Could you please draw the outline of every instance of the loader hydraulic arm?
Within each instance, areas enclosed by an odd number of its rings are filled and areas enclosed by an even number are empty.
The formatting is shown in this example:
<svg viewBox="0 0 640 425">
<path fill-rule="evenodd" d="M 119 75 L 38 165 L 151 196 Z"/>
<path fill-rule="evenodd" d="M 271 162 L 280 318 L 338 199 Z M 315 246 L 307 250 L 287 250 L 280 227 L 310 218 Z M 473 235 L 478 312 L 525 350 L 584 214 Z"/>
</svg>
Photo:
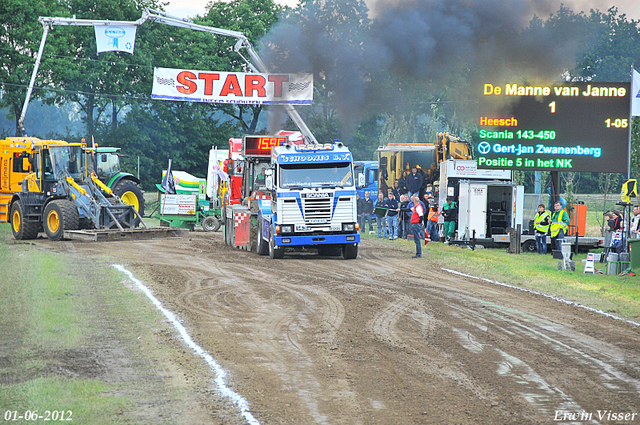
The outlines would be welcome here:
<svg viewBox="0 0 640 425">
<path fill-rule="evenodd" d="M 24 135 L 24 122 L 27 110 L 49 30 L 53 25 L 68 26 L 95 26 L 118 25 L 129 25 L 140 26 L 147 21 L 219 35 L 236 38 L 238 40 L 233 49 L 239 54 L 253 72 L 260 73 L 269 73 L 268 69 L 255 50 L 244 33 L 240 32 L 195 24 L 191 20 L 173 17 L 165 13 L 151 9 L 145 9 L 141 18 L 135 21 L 124 21 L 92 20 L 71 18 L 49 17 L 40 17 L 38 21 L 42 23 L 44 31 L 27 93 L 18 124 L 19 137 Z M 317 141 L 293 105 L 285 105 L 284 107 L 290 117 L 298 127 L 308 143 L 317 144 Z M 249 56 L 250 60 L 241 54 L 241 49 L 245 49 Z"/>
</svg>

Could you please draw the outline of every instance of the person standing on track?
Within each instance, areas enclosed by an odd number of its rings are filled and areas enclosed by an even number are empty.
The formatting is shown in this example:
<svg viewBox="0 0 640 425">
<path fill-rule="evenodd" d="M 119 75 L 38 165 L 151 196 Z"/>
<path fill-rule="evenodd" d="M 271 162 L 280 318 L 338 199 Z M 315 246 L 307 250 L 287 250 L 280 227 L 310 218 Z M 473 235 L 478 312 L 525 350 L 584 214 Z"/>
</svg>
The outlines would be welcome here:
<svg viewBox="0 0 640 425">
<path fill-rule="evenodd" d="M 424 210 L 422 204 L 419 199 L 419 196 L 416 192 L 411 199 L 414 205 L 412 209 L 411 222 L 411 227 L 414 240 L 416 247 L 416 254 L 411 258 L 422 258 L 421 237 L 422 233 L 423 235 L 422 218 L 424 214 Z"/>
</svg>

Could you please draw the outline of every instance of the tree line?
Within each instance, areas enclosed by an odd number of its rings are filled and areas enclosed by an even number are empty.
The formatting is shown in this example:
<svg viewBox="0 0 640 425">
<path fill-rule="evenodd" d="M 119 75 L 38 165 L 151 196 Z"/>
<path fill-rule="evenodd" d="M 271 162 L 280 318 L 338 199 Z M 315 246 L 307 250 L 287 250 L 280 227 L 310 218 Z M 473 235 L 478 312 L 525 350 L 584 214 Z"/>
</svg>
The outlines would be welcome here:
<svg viewBox="0 0 640 425">
<path fill-rule="evenodd" d="M 408 11 L 390 0 L 377 2 L 375 10 L 369 10 L 363 0 L 303 0 L 294 8 L 278 5 L 272 0 L 233 0 L 229 2 L 209 2 L 202 16 L 193 17 L 194 23 L 244 32 L 273 72 L 314 72 L 314 105 L 298 109 L 318 141 L 341 139 L 351 148 L 356 159 L 373 159 L 376 147 L 391 142 L 434 142 L 436 132 L 445 131 L 477 143 L 476 86 L 489 78 L 522 80 L 629 82 L 631 66 L 640 67 L 640 24 L 613 7 L 606 11 L 574 11 L 562 5 L 544 16 L 537 10 L 487 13 L 491 8 L 485 2 L 469 3 L 462 14 L 455 2 L 435 1 Z M 150 100 L 154 67 L 200 69 L 227 72 L 247 71 L 243 59 L 233 51 L 234 39 L 149 22 L 138 28 L 134 55 L 117 52 L 97 53 L 93 27 L 56 26 L 49 34 L 27 118 L 27 134 L 43 138 L 59 138 L 72 141 L 94 138 L 100 145 L 122 147 L 124 168 L 135 174 L 139 158 L 143 187 L 152 188 L 171 157 L 175 168 L 200 176 L 206 176 L 207 154 L 212 145 L 226 150 L 228 139 L 246 134 L 265 134 L 276 128 L 296 129 L 283 112 L 273 107 Z M 38 16 L 134 21 L 140 18 L 144 8 L 163 10 L 160 0 L 14 0 L 0 4 L 0 109 L 5 113 L 0 123 L 3 136 L 14 135 L 43 31 Z M 616 177 L 587 173 L 574 176 L 567 173 L 564 183 L 577 192 L 598 193 Z M 637 117 L 632 122 L 632 175 L 640 173 L 640 131 Z M 531 189 L 532 177 L 525 173 L 517 177 Z M 438 23 L 451 23 L 444 32 Z"/>
</svg>

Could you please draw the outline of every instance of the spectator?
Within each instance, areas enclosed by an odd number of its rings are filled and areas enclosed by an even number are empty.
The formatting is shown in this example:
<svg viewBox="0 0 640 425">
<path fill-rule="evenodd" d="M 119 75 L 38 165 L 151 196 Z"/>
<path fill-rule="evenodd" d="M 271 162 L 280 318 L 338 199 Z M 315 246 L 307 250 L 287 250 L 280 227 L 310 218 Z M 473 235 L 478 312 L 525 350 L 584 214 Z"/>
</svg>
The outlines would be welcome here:
<svg viewBox="0 0 640 425">
<path fill-rule="evenodd" d="M 423 198 L 424 201 L 423 201 L 425 209 L 424 209 L 426 213 L 433 204 L 434 204 L 434 199 L 429 190 L 424 194 Z M 424 217 L 424 221 L 425 229 L 427 226 L 427 214 L 425 213 Z"/>
<path fill-rule="evenodd" d="M 364 199 L 359 199 L 359 205 L 362 205 L 359 209 L 361 213 L 360 220 L 359 219 L 361 232 L 365 232 L 365 228 L 368 221 L 369 227 L 369 234 L 373 234 L 373 219 L 374 203 L 370 196 L 370 191 L 365 191 L 364 195 Z"/>
<path fill-rule="evenodd" d="M 562 209 L 562 205 L 560 201 L 556 201 L 554 204 L 554 211 L 551 216 L 550 232 L 552 244 L 552 248 L 556 248 L 557 250 L 561 250 L 561 243 L 564 242 L 564 237 L 568 229 L 570 223 L 570 219 L 566 211 Z"/>
<path fill-rule="evenodd" d="M 422 253 L 421 242 L 420 240 L 423 233 L 422 222 L 422 217 L 424 214 L 424 210 L 421 202 L 419 199 L 417 194 L 414 194 L 411 199 L 413 203 L 412 214 L 410 221 L 411 221 L 411 231 L 413 235 L 414 241 L 416 245 L 416 254 L 411 258 L 422 258 Z"/>
<path fill-rule="evenodd" d="M 387 237 L 386 216 L 386 209 L 384 205 L 386 201 L 384 198 L 383 194 L 380 190 L 378 193 L 378 199 L 374 206 L 374 211 L 376 216 L 377 234 L 377 238 Z"/>
<path fill-rule="evenodd" d="M 394 183 L 393 187 L 391 190 L 397 202 L 400 202 L 399 182 L 397 179 Z"/>
<path fill-rule="evenodd" d="M 427 220 L 426 219 L 427 225 L 426 227 L 431 241 L 435 242 L 439 240 L 437 228 L 438 216 L 439 216 L 438 209 L 438 203 L 433 202 L 429 209 Z"/>
<path fill-rule="evenodd" d="M 408 172 L 403 170 L 402 175 L 398 181 L 398 190 L 401 195 L 403 194 L 407 194 L 408 193 L 407 184 L 407 180 Z"/>
<path fill-rule="evenodd" d="M 417 172 L 417 166 L 414 166 L 410 172 L 412 173 L 407 176 L 407 188 L 409 196 L 412 198 L 413 194 L 418 194 L 421 188 L 423 183 L 423 179 L 422 175 Z"/>
<path fill-rule="evenodd" d="M 537 250 L 538 254 L 543 254 L 543 255 L 547 253 L 547 245 L 546 241 L 551 221 L 550 213 L 546 210 L 544 204 L 540 204 L 538 207 L 538 212 L 535 216 L 534 219 L 535 237 Z"/>
<path fill-rule="evenodd" d="M 399 205 L 400 210 L 399 217 L 399 235 L 402 234 L 402 238 L 406 240 L 410 230 L 411 208 L 408 194 L 402 194 L 401 197 L 401 201 Z"/>
<path fill-rule="evenodd" d="M 457 207 L 455 202 L 451 196 L 448 196 L 444 205 L 441 213 L 444 218 L 444 226 L 445 240 L 448 241 L 452 240 L 454 236 L 457 216 Z"/>
<path fill-rule="evenodd" d="M 387 210 L 387 214 L 386 219 L 387 223 L 388 235 L 389 240 L 394 240 L 398 238 L 398 217 L 399 207 L 398 202 L 394 196 L 393 192 L 389 191 L 388 195 L 388 199 L 385 201 L 384 205 Z"/>
<path fill-rule="evenodd" d="M 609 226 L 611 230 L 612 234 L 610 245 L 611 248 L 614 248 L 615 252 L 619 253 L 622 249 L 622 234 L 624 230 L 624 218 L 622 214 L 619 210 L 612 210 L 612 217 L 609 221 Z"/>
<path fill-rule="evenodd" d="M 439 179 L 438 175 L 437 174 L 436 164 L 432 163 L 429 170 L 427 171 L 427 175 L 425 179 L 430 184 Z"/>
<path fill-rule="evenodd" d="M 631 227 L 630 232 L 631 230 L 631 238 L 640 238 L 640 206 L 634 206 L 633 209 L 633 213 L 634 217 L 632 218 Z"/>
</svg>

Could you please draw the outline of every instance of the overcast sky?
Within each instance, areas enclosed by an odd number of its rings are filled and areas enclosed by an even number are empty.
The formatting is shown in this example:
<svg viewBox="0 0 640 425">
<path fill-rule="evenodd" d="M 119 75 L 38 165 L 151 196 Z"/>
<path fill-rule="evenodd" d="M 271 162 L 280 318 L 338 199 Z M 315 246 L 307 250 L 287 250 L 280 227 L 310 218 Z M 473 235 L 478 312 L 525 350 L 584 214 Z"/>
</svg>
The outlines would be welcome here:
<svg viewBox="0 0 640 425">
<path fill-rule="evenodd" d="M 204 15 L 205 11 L 205 7 L 209 0 L 170 0 L 170 4 L 165 7 L 165 11 L 170 14 L 180 18 L 193 16 L 197 14 Z M 297 0 L 276 0 L 276 3 L 285 4 L 283 5 L 293 6 L 297 4 Z"/>
<path fill-rule="evenodd" d="M 563 3 L 567 5 L 571 5 L 575 11 L 580 10 L 588 12 L 590 8 L 596 8 L 604 12 L 612 5 L 616 5 L 619 9 L 620 14 L 625 13 L 629 18 L 636 19 L 640 19 L 640 1 L 636 0 L 564 0 Z M 180 18 L 193 16 L 197 14 L 202 15 L 205 13 L 205 7 L 209 0 L 170 0 L 170 4 L 165 7 L 166 12 Z M 284 4 L 290 6 L 294 6 L 299 2 L 296 0 L 276 0 L 277 3 Z M 562 2 L 558 0 L 558 3 Z"/>
</svg>

